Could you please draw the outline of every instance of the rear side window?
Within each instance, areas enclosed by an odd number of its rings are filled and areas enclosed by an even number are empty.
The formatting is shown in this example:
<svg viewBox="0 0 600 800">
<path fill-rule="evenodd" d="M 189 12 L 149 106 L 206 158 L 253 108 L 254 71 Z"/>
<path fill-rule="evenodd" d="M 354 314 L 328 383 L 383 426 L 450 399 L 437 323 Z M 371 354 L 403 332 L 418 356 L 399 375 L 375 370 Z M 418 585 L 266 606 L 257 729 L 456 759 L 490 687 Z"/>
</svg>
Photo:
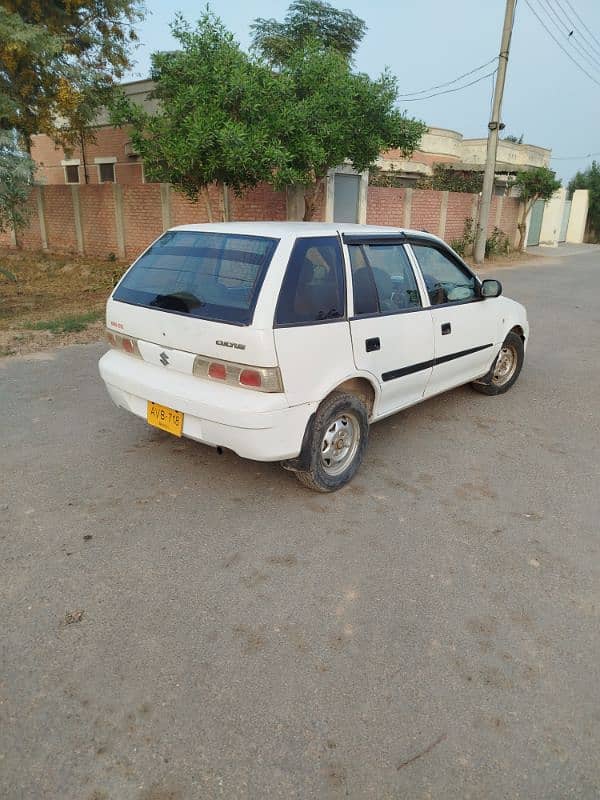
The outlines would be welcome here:
<svg viewBox="0 0 600 800">
<path fill-rule="evenodd" d="M 399 244 L 362 244 L 349 246 L 353 280 L 354 312 L 356 316 L 380 313 L 391 313 L 420 308 L 421 302 L 416 280 L 404 246 Z"/>
<path fill-rule="evenodd" d="M 118 286 L 113 296 L 115 300 L 211 320 L 216 320 L 246 325 L 251 323 L 258 294 L 278 241 L 272 238 L 222 233 L 187 231 L 170 231 L 163 235 L 135 264 Z"/>
<path fill-rule="evenodd" d="M 315 323 L 339 319 L 345 317 L 345 290 L 344 273 L 341 248 L 337 237 L 311 237 L 298 239 L 292 251 L 280 293 L 275 318 L 276 325 L 289 325 L 305 323 Z"/>
</svg>

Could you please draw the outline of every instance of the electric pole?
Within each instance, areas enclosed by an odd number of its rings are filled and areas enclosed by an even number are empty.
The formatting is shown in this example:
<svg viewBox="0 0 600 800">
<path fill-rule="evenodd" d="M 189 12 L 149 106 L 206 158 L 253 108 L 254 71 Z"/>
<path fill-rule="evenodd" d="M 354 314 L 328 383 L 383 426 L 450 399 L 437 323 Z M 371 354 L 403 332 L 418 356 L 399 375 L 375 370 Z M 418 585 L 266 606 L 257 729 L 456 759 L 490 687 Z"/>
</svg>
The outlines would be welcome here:
<svg viewBox="0 0 600 800">
<path fill-rule="evenodd" d="M 501 122 L 500 120 L 501 110 L 510 45 L 511 36 L 514 19 L 516 0 L 506 0 L 506 6 L 497 73 L 495 85 L 491 120 L 488 125 L 488 134 L 486 160 L 474 252 L 474 259 L 477 264 L 483 263 L 485 255 L 485 246 L 487 235 L 487 229 L 495 178 L 497 149 Z"/>
</svg>

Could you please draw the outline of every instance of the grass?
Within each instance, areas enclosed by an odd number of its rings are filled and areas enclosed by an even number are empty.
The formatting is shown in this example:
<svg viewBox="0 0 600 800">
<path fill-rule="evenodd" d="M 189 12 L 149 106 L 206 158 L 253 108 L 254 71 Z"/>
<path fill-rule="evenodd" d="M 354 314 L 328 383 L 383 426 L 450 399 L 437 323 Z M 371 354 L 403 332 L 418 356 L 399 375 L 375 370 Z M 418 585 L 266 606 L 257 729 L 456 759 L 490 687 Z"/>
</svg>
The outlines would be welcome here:
<svg viewBox="0 0 600 800">
<path fill-rule="evenodd" d="M 97 310 L 77 315 L 68 315 L 45 321 L 41 320 L 29 323 L 25 323 L 24 327 L 29 330 L 47 330 L 54 334 L 79 332 L 85 330 L 89 324 L 102 318 L 103 314 L 103 310 Z"/>
</svg>

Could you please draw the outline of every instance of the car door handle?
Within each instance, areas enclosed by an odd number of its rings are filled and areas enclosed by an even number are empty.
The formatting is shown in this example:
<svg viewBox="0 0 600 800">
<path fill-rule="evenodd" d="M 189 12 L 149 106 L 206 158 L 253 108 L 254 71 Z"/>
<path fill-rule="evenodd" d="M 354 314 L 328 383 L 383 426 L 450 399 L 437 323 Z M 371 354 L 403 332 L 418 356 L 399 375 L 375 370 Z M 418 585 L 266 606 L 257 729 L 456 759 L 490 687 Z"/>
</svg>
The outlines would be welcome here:
<svg viewBox="0 0 600 800">
<path fill-rule="evenodd" d="M 441 331 L 442 335 L 446 335 L 451 333 L 451 323 L 443 323 L 441 326 Z"/>
<path fill-rule="evenodd" d="M 366 348 L 366 352 L 380 351 L 381 345 L 379 337 L 375 337 L 366 340 L 365 343 Z"/>
</svg>

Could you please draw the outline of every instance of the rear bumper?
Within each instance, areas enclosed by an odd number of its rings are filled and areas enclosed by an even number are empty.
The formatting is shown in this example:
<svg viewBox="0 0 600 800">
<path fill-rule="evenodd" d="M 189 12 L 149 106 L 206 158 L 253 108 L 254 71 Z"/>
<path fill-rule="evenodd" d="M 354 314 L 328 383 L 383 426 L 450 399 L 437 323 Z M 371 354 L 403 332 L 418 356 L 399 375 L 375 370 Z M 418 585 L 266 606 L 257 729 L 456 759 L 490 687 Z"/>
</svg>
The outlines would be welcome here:
<svg viewBox="0 0 600 800">
<path fill-rule="evenodd" d="M 260 461 L 275 461 L 293 458 L 299 455 L 306 426 L 317 405 L 312 403 L 289 407 L 284 394 L 267 394 L 215 383 L 171 370 L 163 369 L 126 354 L 111 350 L 102 357 L 99 363 L 100 374 L 114 404 L 146 420 L 147 401 L 151 400 L 184 413 L 183 432 L 184 436 L 214 447 L 220 446 L 232 450 L 242 457 Z"/>
</svg>

